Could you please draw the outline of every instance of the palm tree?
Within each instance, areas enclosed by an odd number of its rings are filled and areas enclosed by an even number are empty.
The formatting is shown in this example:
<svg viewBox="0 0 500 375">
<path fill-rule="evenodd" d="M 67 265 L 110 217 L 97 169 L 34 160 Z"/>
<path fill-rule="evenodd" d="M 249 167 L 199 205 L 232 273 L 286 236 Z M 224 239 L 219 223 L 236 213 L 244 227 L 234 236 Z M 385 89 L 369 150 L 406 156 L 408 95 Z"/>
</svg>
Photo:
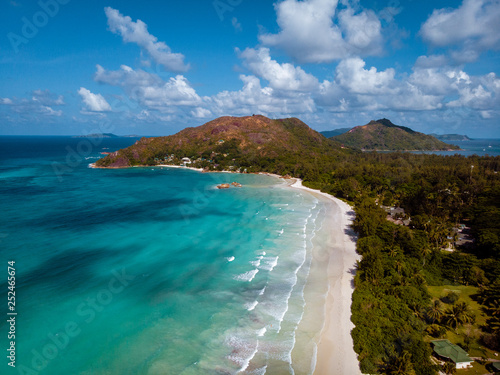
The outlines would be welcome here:
<svg viewBox="0 0 500 375">
<path fill-rule="evenodd" d="M 423 262 L 422 267 L 425 267 L 426 259 L 426 258 L 430 253 L 431 255 L 432 250 L 428 247 L 422 247 L 420 250 L 421 255 L 423 259 Z"/>
<path fill-rule="evenodd" d="M 465 302 L 461 302 L 456 305 L 460 315 L 459 314 L 460 318 L 461 324 L 470 323 L 474 322 L 474 316 L 472 312 L 470 310 L 469 305 Z"/>
<path fill-rule="evenodd" d="M 395 265 L 395 267 L 399 275 L 401 275 L 401 272 L 403 268 L 404 264 L 402 261 L 398 260 L 396 260 Z"/>
<path fill-rule="evenodd" d="M 445 321 L 448 326 L 456 329 L 461 323 L 460 314 L 460 309 L 457 308 L 457 304 L 446 310 L 445 319 Z"/>
<path fill-rule="evenodd" d="M 451 308 L 446 311 L 445 322 L 451 327 L 456 329 L 459 326 L 465 323 L 469 323 L 473 321 L 475 316 L 470 312 L 468 304 L 466 302 L 462 302 L 452 306 Z"/>
<path fill-rule="evenodd" d="M 386 365 L 386 373 L 392 375 L 416 375 L 416 374 L 411 361 L 411 355 L 408 351 L 404 351 L 399 355 L 393 355 L 389 358 L 389 362 Z"/>
<path fill-rule="evenodd" d="M 396 248 L 391 248 L 389 252 L 389 256 L 392 257 L 396 257 L 398 254 L 398 252 Z"/>
<path fill-rule="evenodd" d="M 488 315 L 500 317 L 500 300 L 496 299 L 497 300 L 492 300 L 488 305 L 486 309 L 488 314 Z"/>
<path fill-rule="evenodd" d="M 487 322 L 488 328 L 494 332 L 496 332 L 500 331 L 500 316 L 495 316 L 487 320 Z"/>
<path fill-rule="evenodd" d="M 426 281 L 425 276 L 424 277 L 421 273 L 417 273 L 412 276 L 412 279 L 414 279 L 417 285 L 422 286 L 422 285 L 426 285 Z"/>
<path fill-rule="evenodd" d="M 432 322 L 433 323 L 440 320 L 442 317 L 444 313 L 442 306 L 442 304 L 440 300 L 435 300 L 428 309 L 427 312 L 427 316 Z"/>
</svg>

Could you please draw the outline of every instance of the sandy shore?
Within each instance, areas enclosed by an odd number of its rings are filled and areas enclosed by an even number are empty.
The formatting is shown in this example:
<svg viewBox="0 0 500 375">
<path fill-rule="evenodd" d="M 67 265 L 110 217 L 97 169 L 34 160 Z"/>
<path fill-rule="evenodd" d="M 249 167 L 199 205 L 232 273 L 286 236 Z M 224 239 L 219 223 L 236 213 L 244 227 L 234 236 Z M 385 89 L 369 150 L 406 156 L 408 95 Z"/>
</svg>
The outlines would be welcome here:
<svg viewBox="0 0 500 375">
<path fill-rule="evenodd" d="M 201 168 L 196 168 L 184 166 L 176 165 L 168 165 L 158 164 L 160 165 L 155 165 L 155 167 L 166 167 L 171 168 L 186 169 L 195 171 L 199 172 L 203 172 L 203 169 Z"/>
<path fill-rule="evenodd" d="M 314 374 L 319 375 L 354 375 L 361 374 L 356 353 L 354 352 L 351 331 L 354 327 L 351 321 L 351 310 L 354 272 L 356 261 L 360 258 L 355 249 L 355 240 L 350 225 L 354 217 L 354 212 L 348 204 L 330 195 L 303 186 L 301 180 L 297 180 L 290 186 L 305 190 L 319 197 L 330 200 L 333 204 L 328 214 L 327 222 L 329 227 L 327 243 L 328 249 L 321 249 L 328 252 L 328 278 L 329 286 L 325 306 L 325 321 L 318 340 L 316 364 Z"/>
</svg>

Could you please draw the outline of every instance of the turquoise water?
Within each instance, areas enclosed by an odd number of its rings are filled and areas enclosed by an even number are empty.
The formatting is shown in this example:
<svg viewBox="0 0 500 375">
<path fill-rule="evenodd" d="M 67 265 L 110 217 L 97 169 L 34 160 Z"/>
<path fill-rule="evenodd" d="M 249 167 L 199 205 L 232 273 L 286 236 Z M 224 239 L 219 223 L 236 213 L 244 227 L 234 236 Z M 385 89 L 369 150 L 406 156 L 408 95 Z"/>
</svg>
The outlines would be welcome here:
<svg viewBox="0 0 500 375">
<path fill-rule="evenodd" d="M 303 316 L 305 302 L 304 289 L 311 264 L 311 239 L 324 219 L 324 205 L 308 193 L 285 187 L 282 180 L 262 175 L 206 174 L 188 170 L 156 167 L 113 170 L 92 169 L 87 166 L 102 154 L 133 144 L 135 139 L 104 139 L 99 142 L 65 137 L 0 137 L 0 193 L 1 199 L 0 256 L 3 272 L 1 287 L 5 294 L 0 312 L 7 317 L 7 260 L 16 261 L 16 370 L 1 364 L 3 373 L 66 375 L 71 374 L 288 374 L 295 373 L 291 354 L 296 341 L 296 329 Z M 9 349 L 6 319 L 2 319 L 0 329 L 2 349 Z M 244 188 L 217 189 L 216 184 L 234 181 L 242 183 Z M 305 360 L 313 362 L 314 358 L 308 353 Z"/>
</svg>

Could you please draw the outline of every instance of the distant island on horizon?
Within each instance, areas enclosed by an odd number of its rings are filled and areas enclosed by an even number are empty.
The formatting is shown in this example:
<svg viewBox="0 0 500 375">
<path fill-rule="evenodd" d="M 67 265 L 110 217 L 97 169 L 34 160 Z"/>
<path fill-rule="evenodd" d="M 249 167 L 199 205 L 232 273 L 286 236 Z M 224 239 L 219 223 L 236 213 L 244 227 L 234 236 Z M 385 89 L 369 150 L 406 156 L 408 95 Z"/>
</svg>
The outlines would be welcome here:
<svg viewBox="0 0 500 375">
<path fill-rule="evenodd" d="M 121 138 L 139 138 L 142 136 L 136 135 L 116 135 L 112 133 L 93 133 L 91 134 L 74 136 L 71 138 Z"/>
<path fill-rule="evenodd" d="M 467 141 L 474 140 L 466 135 L 454 134 L 438 134 L 432 133 L 428 135 L 430 135 L 442 141 Z"/>
</svg>

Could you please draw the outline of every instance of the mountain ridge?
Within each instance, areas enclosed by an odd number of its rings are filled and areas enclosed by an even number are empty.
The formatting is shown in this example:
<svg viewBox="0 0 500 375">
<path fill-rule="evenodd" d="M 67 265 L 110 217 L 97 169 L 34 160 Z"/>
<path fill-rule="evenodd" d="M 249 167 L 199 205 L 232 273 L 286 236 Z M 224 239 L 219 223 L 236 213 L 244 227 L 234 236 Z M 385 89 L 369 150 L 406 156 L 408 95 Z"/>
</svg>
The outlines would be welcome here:
<svg viewBox="0 0 500 375">
<path fill-rule="evenodd" d="M 254 166 L 258 169 L 269 163 L 275 164 L 281 161 L 300 163 L 301 159 L 319 157 L 325 154 L 332 154 L 340 152 L 341 146 L 338 142 L 324 137 L 297 118 L 292 118 L 273 120 L 261 115 L 239 117 L 223 116 L 196 127 L 188 127 L 173 135 L 164 137 L 142 138 L 133 145 L 125 149 L 119 150 L 96 162 L 96 167 L 127 167 L 139 165 L 154 165 L 162 162 L 177 163 L 186 158 L 195 160 L 200 167 L 219 170 L 223 168 L 244 169 Z"/>
<path fill-rule="evenodd" d="M 368 124 L 355 127 L 343 134 L 331 138 L 341 143 L 346 146 L 366 151 L 431 151 L 460 150 L 458 146 L 447 144 L 439 140 L 432 136 L 415 131 L 408 127 L 393 124 L 390 120 L 384 118 L 377 120 L 371 120 Z"/>
</svg>

